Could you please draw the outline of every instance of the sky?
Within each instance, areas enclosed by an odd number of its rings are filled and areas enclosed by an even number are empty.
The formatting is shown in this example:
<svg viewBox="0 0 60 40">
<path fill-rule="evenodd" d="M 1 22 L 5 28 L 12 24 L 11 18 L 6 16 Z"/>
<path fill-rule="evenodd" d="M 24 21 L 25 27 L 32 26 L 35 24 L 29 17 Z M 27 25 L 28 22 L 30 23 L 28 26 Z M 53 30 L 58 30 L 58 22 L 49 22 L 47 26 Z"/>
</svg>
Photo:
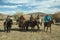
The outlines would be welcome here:
<svg viewBox="0 0 60 40">
<path fill-rule="evenodd" d="M 16 13 L 17 12 L 24 12 L 25 14 L 33 12 L 41 12 L 49 14 L 54 14 L 52 13 L 59 12 L 60 10 L 60 0 L 0 0 L 0 13 L 2 13 L 11 15 Z"/>
</svg>

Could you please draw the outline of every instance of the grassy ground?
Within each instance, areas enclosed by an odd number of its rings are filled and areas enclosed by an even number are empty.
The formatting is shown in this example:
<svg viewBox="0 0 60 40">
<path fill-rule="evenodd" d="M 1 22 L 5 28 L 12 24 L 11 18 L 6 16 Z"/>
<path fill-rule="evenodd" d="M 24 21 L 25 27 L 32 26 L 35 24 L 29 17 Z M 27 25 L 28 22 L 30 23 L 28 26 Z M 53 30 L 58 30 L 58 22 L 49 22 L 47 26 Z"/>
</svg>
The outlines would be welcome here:
<svg viewBox="0 0 60 40">
<path fill-rule="evenodd" d="M 48 32 L 44 32 L 43 30 L 43 26 L 41 27 L 41 31 L 29 32 L 31 31 L 25 32 L 18 31 L 18 28 L 17 26 L 16 26 L 11 27 L 17 29 L 17 30 L 11 30 L 11 32 L 9 33 L 5 33 L 7 32 L 0 31 L 0 40 L 60 40 L 60 26 L 54 25 L 52 25 L 52 32 L 51 34 L 48 30 Z M 3 26 L 1 26 L 0 29 L 3 30 Z"/>
</svg>

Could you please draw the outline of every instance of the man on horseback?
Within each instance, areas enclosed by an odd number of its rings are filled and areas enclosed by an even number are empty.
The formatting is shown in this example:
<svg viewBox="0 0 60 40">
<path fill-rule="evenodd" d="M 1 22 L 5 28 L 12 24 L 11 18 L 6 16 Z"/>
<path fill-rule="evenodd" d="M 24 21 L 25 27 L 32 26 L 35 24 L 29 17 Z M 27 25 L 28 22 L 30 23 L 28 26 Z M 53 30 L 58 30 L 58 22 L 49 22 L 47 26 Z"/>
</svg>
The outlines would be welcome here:
<svg viewBox="0 0 60 40">
<path fill-rule="evenodd" d="M 44 23 L 44 31 L 46 26 L 47 28 L 46 33 L 48 29 L 49 26 L 51 31 L 51 20 L 52 20 L 51 16 L 47 15 L 44 17 L 45 22 Z"/>
<path fill-rule="evenodd" d="M 40 17 L 39 16 L 38 14 L 37 17 L 38 21 Z"/>
<path fill-rule="evenodd" d="M 39 26 L 37 26 L 38 24 L 37 25 L 37 20 L 35 19 L 34 18 L 32 14 L 30 17 L 30 20 L 26 21 L 26 30 L 28 30 L 28 26 L 29 28 L 30 26 L 32 31 L 35 27 L 35 25 L 38 29 L 39 31 Z"/>
<path fill-rule="evenodd" d="M 46 15 L 44 19 L 46 24 L 49 24 L 47 23 L 51 21 L 51 16 L 47 15 Z"/>
<path fill-rule="evenodd" d="M 37 20 L 37 24 L 38 30 L 40 27 L 39 26 L 40 22 L 39 19 L 40 21 L 40 16 L 38 14 L 36 20 Z"/>
<path fill-rule="evenodd" d="M 42 18 L 38 15 L 37 14 L 37 18 L 36 18 L 38 22 L 38 24 L 42 25 Z"/>
<path fill-rule="evenodd" d="M 24 22 L 25 19 L 23 15 L 20 16 L 20 21 L 23 22 Z"/>
<path fill-rule="evenodd" d="M 6 20 L 4 24 L 5 24 L 4 27 L 5 25 L 4 29 L 8 31 L 6 32 L 10 32 L 10 31 L 12 24 L 12 19 L 10 19 L 10 16 L 7 16 Z"/>
<path fill-rule="evenodd" d="M 23 15 L 22 14 L 19 18 L 19 27 L 23 27 L 23 26 L 25 19 Z"/>
<path fill-rule="evenodd" d="M 34 19 L 32 15 L 30 17 L 30 23 L 33 24 Z"/>
</svg>

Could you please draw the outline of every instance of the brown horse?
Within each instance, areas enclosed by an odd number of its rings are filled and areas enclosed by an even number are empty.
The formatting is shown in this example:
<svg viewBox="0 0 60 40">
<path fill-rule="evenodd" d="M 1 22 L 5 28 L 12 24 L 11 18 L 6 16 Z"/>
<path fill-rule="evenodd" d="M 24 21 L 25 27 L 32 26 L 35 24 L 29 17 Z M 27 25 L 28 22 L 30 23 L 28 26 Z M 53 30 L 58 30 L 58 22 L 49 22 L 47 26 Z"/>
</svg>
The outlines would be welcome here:
<svg viewBox="0 0 60 40">
<path fill-rule="evenodd" d="M 50 29 L 50 33 L 51 31 L 51 25 L 54 24 L 53 20 L 49 21 L 48 23 L 44 22 L 44 32 L 46 27 L 47 27 L 46 33 L 47 32 L 49 27 Z"/>
<path fill-rule="evenodd" d="M 40 24 L 37 20 L 33 19 L 35 20 L 31 22 L 30 20 L 25 20 L 24 22 L 17 20 L 19 28 L 23 30 L 25 30 L 26 29 L 27 31 L 30 26 L 32 30 L 33 28 L 34 30 L 34 28 L 36 25 L 39 31 L 40 26 L 39 28 L 39 24 Z"/>
<path fill-rule="evenodd" d="M 24 22 L 24 26 L 26 29 L 27 31 L 29 26 L 30 28 L 31 26 L 31 30 L 32 28 L 33 30 L 36 25 L 39 30 L 39 26 L 37 25 L 37 21 L 35 20 L 31 22 L 29 20 Z"/>
</svg>

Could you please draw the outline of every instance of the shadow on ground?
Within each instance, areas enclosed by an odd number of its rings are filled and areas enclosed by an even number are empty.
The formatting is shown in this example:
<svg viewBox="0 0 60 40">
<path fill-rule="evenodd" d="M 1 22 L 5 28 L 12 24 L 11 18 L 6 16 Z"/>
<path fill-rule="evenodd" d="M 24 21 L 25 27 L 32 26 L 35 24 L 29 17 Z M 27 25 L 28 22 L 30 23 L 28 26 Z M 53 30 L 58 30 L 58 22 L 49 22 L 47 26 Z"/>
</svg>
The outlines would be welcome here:
<svg viewBox="0 0 60 40">
<path fill-rule="evenodd" d="M 26 32 L 35 32 L 42 31 L 43 32 L 45 30 L 39 29 L 40 30 L 36 29 L 30 29 L 26 30 L 14 28 L 12 29 L 11 30 L 11 31 L 15 31 Z"/>
<path fill-rule="evenodd" d="M 54 25 L 60 26 L 60 24 L 56 24 Z"/>
<path fill-rule="evenodd" d="M 39 29 L 30 29 L 26 30 L 15 28 L 13 28 L 9 31 L 14 31 L 25 32 L 36 32 L 40 31 L 44 32 L 45 31 L 41 29 L 37 30 Z M 6 32 L 4 30 L 0 30 L 0 32 Z"/>
<path fill-rule="evenodd" d="M 4 32 L 4 30 L 0 30 L 0 32 Z"/>
</svg>

